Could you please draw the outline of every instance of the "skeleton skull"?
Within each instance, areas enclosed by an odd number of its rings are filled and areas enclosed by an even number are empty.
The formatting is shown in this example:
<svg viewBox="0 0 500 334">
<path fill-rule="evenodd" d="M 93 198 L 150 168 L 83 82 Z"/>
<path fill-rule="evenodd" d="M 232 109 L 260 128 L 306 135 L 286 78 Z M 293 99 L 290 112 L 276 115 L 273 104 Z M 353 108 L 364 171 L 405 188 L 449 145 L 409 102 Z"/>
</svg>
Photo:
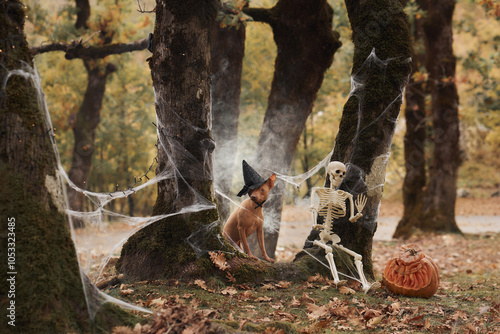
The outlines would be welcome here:
<svg viewBox="0 0 500 334">
<path fill-rule="evenodd" d="M 330 178 L 330 184 L 332 188 L 337 187 L 338 187 L 345 176 L 346 172 L 346 166 L 342 163 L 338 161 L 333 161 L 328 164 L 327 168 L 327 172 Z"/>
</svg>

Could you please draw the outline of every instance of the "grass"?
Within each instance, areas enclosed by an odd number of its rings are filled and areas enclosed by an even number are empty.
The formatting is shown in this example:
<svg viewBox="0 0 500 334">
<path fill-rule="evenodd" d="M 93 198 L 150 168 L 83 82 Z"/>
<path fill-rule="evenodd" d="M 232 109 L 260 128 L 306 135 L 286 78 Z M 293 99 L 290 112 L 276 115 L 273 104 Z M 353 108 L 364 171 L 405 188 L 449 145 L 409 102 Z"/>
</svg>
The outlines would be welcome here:
<svg viewBox="0 0 500 334">
<path fill-rule="evenodd" d="M 358 291 L 353 294 L 342 294 L 327 281 L 316 276 L 308 282 L 271 282 L 260 285 L 247 284 L 235 285 L 227 285 L 217 279 L 210 282 L 154 281 L 133 283 L 121 286 L 117 285 L 106 290 L 110 295 L 153 309 L 169 308 L 180 305 L 194 308 L 214 321 L 236 329 L 252 332 L 285 333 L 331 333 L 339 331 L 346 333 L 387 333 L 391 332 L 406 333 L 445 333 L 498 333 L 500 329 L 500 307 L 498 277 L 500 271 L 471 275 L 455 275 L 442 277 L 442 284 L 436 295 L 429 299 L 411 298 L 393 295 L 382 288 L 372 294 L 366 294 Z M 120 292 L 130 288 L 134 292 L 123 297 Z"/>
</svg>

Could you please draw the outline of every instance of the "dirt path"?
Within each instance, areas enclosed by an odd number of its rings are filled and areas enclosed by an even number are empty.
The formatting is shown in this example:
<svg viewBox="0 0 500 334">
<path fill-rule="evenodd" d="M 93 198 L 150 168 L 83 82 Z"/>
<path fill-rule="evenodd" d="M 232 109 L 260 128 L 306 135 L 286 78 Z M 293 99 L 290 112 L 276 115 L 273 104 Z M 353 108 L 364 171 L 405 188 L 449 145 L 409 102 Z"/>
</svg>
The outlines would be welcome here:
<svg viewBox="0 0 500 334">
<path fill-rule="evenodd" d="M 99 266 L 100 259 L 109 255 L 114 248 L 113 256 L 118 256 L 122 247 L 115 247 L 134 229 L 129 225 L 115 223 L 101 231 L 93 232 L 81 230 L 76 231 L 77 247 L 82 266 L 86 272 Z M 457 205 L 457 223 L 463 232 L 469 234 L 500 233 L 500 198 L 491 198 L 487 199 L 459 199 Z M 302 246 L 311 229 L 311 214 L 307 206 L 285 207 L 278 243 L 278 259 L 286 260 L 293 256 Z M 380 242 L 392 240 L 392 235 L 403 212 L 403 206 L 399 203 L 389 202 L 391 203 L 382 202 L 378 225 L 374 240 Z M 498 245 L 499 254 L 500 256 L 500 245 Z"/>
</svg>

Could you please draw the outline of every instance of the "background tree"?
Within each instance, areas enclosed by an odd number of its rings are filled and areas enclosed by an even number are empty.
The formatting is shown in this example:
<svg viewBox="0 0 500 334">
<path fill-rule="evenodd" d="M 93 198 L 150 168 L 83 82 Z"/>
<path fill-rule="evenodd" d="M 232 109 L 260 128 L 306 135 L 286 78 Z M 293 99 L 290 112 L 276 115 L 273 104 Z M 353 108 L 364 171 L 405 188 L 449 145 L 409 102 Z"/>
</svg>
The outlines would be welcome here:
<svg viewBox="0 0 500 334">
<path fill-rule="evenodd" d="M 408 237 L 416 228 L 428 232 L 446 232 L 461 233 L 455 221 L 455 207 L 458 169 L 460 162 L 458 106 L 458 95 L 455 80 L 456 59 L 453 53 L 452 43 L 453 39 L 452 26 L 452 20 L 455 4 L 455 0 L 443 0 L 430 3 L 423 1 L 418 2 L 425 15 L 422 24 L 422 28 L 425 37 L 426 53 L 426 67 L 429 74 L 428 82 L 431 95 L 432 132 L 431 136 L 433 144 L 432 162 L 429 168 L 429 179 L 425 187 L 424 196 L 417 197 L 412 204 L 416 207 L 421 206 L 421 211 L 416 210 L 417 216 L 412 219 L 402 219 L 399 224 L 394 234 L 395 237 Z M 421 188 L 425 185 L 421 182 L 411 187 L 407 187 L 404 191 L 422 192 L 415 188 Z M 415 201 L 422 199 L 421 204 Z"/>
<path fill-rule="evenodd" d="M 66 144 L 65 138 L 59 138 L 60 147 L 63 152 L 66 146 L 72 146 L 71 165 L 68 172 L 69 177 L 79 188 L 97 191 L 113 191 L 117 188 L 124 188 L 134 184 L 133 177 L 127 174 L 124 181 L 116 166 L 112 166 L 113 175 L 119 175 L 114 180 L 122 178 L 122 182 L 107 182 L 102 176 L 110 157 L 116 156 L 116 151 L 104 161 L 102 138 L 106 137 L 108 143 L 119 138 L 108 133 L 114 130 L 114 126 L 106 126 L 104 131 L 98 131 L 103 111 L 108 119 L 114 116 L 107 111 L 112 108 L 117 109 L 117 104 L 127 96 L 131 97 L 138 94 L 130 94 L 131 86 L 141 84 L 139 80 L 123 84 L 118 90 L 127 90 L 125 95 L 110 93 L 111 99 L 105 100 L 105 93 L 108 76 L 119 68 L 130 76 L 130 56 L 125 54 L 115 58 L 112 63 L 109 58 L 116 54 L 121 54 L 133 51 L 145 50 L 148 42 L 146 37 L 127 43 L 111 43 L 114 38 L 121 39 L 131 37 L 136 27 L 122 27 L 118 22 L 130 11 L 120 2 L 109 4 L 104 11 L 95 11 L 96 18 L 90 21 L 90 6 L 88 1 L 76 1 L 77 7 L 76 22 L 73 27 L 63 19 L 61 25 L 65 28 L 58 30 L 79 35 L 91 34 L 85 43 L 81 40 L 65 42 L 66 34 L 56 34 L 58 42 L 46 43 L 31 48 L 34 54 L 46 54 L 51 51 L 63 51 L 66 60 L 81 59 L 86 70 L 87 77 L 82 79 L 88 84 L 82 93 L 83 98 L 69 99 L 66 108 L 72 110 L 75 104 L 82 103 L 76 113 L 66 112 L 63 123 L 58 118 L 58 113 L 54 111 L 54 119 L 59 129 L 71 128 L 73 133 L 70 143 Z M 143 151 L 135 153 L 127 149 L 129 140 L 123 137 L 123 126 L 113 133 L 119 133 L 122 139 L 120 145 L 114 145 L 124 150 L 117 160 L 130 162 L 125 166 L 120 166 L 120 170 L 130 171 L 130 165 Z M 86 203 L 85 195 L 68 186 L 68 196 L 71 210 L 84 211 L 89 210 L 89 203 Z M 61 77 L 55 77 L 53 81 L 49 79 L 48 93 L 50 99 L 50 88 L 55 86 L 60 89 L 58 81 Z M 35 25 L 38 20 L 37 16 L 44 14 L 40 8 L 30 13 Z M 133 213 L 134 204 L 133 200 L 135 196 L 129 196 L 128 201 L 129 212 Z M 123 108 L 123 105 L 118 108 L 122 117 L 125 110 L 133 107 Z M 73 223 L 81 227 L 84 223 L 75 218 Z M 90 46 L 86 45 L 89 40 L 98 41 Z M 46 27 L 41 32 L 49 34 L 50 28 Z M 97 168 L 93 172 L 91 166 L 97 162 Z M 141 163 L 141 174 L 147 168 Z M 73 72 L 76 67 L 74 63 L 69 71 Z M 146 19 L 142 25 L 146 25 L 150 21 Z M 69 86 L 74 87 L 76 82 L 71 82 Z M 121 117 L 122 122 L 126 123 L 126 118 Z M 49 74 L 43 78 L 52 78 Z M 127 131 L 135 131 L 129 127 Z M 122 202 L 122 209 L 126 202 Z"/>
<path fill-rule="evenodd" d="M 238 122 L 240 111 L 241 78 L 245 45 L 245 38 L 246 26 L 240 21 L 243 19 L 241 9 L 246 5 L 246 1 L 241 1 L 240 7 L 232 11 L 226 7 L 222 7 L 212 33 L 211 58 L 211 71 L 213 99 L 212 104 L 212 125 L 213 137 L 216 143 L 216 148 L 214 152 L 213 167 L 214 181 L 219 191 L 225 194 L 229 194 L 231 189 L 233 168 L 235 161 L 234 157 L 237 150 Z M 217 195 L 218 208 L 222 221 L 228 218 L 230 213 L 230 207 L 228 202 L 223 196 Z M 231 24 L 235 16 L 234 11 L 238 13 L 236 17 L 236 23 Z"/>
<path fill-rule="evenodd" d="M 274 74 L 263 124 L 259 137 L 254 165 L 284 174 L 288 174 L 299 140 L 305 128 L 306 121 L 312 111 L 314 102 L 323 81 L 325 71 L 331 66 L 335 52 L 341 45 L 338 33 L 332 30 L 333 10 L 325 0 L 280 0 L 271 9 L 257 8 L 250 8 L 243 10 L 255 21 L 264 22 L 270 25 L 277 48 Z M 279 233 L 283 200 L 284 182 L 277 182 L 266 203 L 265 216 L 272 228 L 266 231 L 266 252 L 270 257 L 274 257 Z M 254 238 L 252 244 L 252 253 L 259 257 L 260 251 Z"/>
</svg>

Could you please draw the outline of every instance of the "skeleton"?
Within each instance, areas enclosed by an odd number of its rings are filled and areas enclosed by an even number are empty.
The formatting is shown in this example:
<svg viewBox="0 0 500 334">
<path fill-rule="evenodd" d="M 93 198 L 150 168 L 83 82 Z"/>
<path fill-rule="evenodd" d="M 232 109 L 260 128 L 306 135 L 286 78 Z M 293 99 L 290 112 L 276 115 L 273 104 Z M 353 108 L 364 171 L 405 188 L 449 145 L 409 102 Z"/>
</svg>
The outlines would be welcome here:
<svg viewBox="0 0 500 334">
<path fill-rule="evenodd" d="M 349 220 L 353 223 L 363 216 L 361 213 L 365 206 L 367 201 L 366 195 L 362 194 L 358 196 L 354 202 L 353 194 L 337 189 L 346 174 L 346 168 L 344 164 L 337 161 L 332 161 L 327 167 L 327 173 L 330 179 L 330 188 L 320 187 L 316 187 L 312 189 L 311 200 L 311 209 L 313 216 L 313 229 L 323 229 L 320 233 L 320 240 L 316 240 L 312 243 L 324 249 L 326 254 L 326 258 L 329 264 L 334 281 L 337 286 L 346 285 L 346 280 L 340 280 L 333 257 L 333 247 L 345 252 L 352 256 L 363 287 L 363 291 L 367 292 L 372 289 L 378 288 L 379 283 L 369 284 L 364 274 L 361 255 L 340 245 L 341 240 L 339 236 L 331 231 L 333 220 L 346 216 L 346 201 L 349 200 L 350 206 L 350 213 Z M 317 217 L 320 216 L 324 219 L 324 224 L 317 224 Z M 319 199 L 319 203 L 315 203 L 316 195 Z M 354 215 L 354 207 L 359 212 Z M 327 244 L 331 241 L 331 245 Z"/>
</svg>

